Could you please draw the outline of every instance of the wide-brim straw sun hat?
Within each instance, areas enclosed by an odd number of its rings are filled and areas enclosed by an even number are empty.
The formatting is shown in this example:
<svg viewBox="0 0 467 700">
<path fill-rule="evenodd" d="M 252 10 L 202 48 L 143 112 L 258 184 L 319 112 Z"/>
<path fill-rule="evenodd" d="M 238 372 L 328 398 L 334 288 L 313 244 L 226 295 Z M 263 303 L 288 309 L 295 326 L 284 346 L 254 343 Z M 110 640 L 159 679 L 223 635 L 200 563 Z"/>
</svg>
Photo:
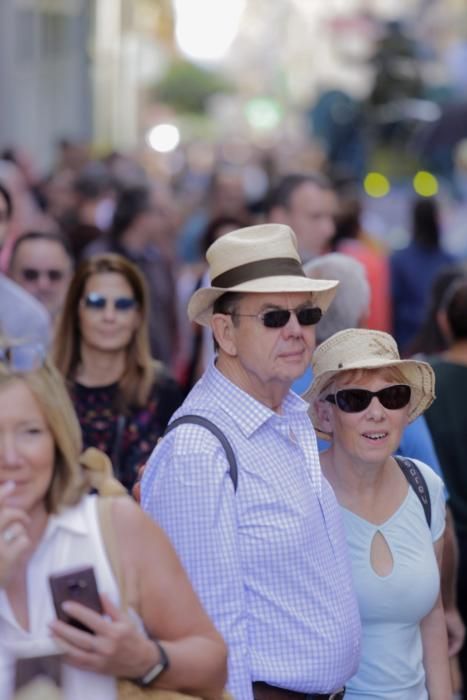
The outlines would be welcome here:
<svg viewBox="0 0 467 700">
<path fill-rule="evenodd" d="M 203 325 L 210 325 L 213 303 L 226 292 L 251 293 L 280 293 L 311 292 L 313 302 L 325 312 L 332 300 L 339 281 L 333 280 L 317 280 L 307 277 L 303 270 L 301 261 L 297 248 L 296 236 L 290 227 L 280 224 L 263 224 L 236 230 L 223 235 L 208 248 L 206 255 L 209 266 L 211 286 L 199 289 L 193 294 L 188 304 L 188 313 L 189 319 Z"/>
<path fill-rule="evenodd" d="M 311 387 L 303 394 L 303 398 L 310 403 L 309 413 L 313 424 L 319 433 L 326 434 L 320 427 L 315 403 L 321 395 L 324 388 L 343 372 L 360 369 L 379 369 L 395 367 L 401 373 L 412 390 L 408 410 L 408 421 L 412 422 L 428 408 L 435 398 L 435 375 L 430 365 L 425 362 L 408 359 L 401 359 L 394 338 L 388 334 L 380 331 L 364 329 L 346 329 L 335 334 L 320 344 L 314 352 L 312 359 L 313 379 Z"/>
</svg>

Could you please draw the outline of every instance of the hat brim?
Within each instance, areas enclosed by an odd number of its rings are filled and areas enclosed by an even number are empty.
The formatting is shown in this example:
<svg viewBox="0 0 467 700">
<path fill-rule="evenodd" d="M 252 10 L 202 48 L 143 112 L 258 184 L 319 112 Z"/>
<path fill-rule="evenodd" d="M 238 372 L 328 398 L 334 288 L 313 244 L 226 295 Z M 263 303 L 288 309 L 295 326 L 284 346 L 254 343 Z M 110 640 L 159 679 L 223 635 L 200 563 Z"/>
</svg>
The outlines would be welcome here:
<svg viewBox="0 0 467 700">
<path fill-rule="evenodd" d="M 189 301 L 187 310 L 189 319 L 203 325 L 210 326 L 214 302 L 227 292 L 246 293 L 293 293 L 307 292 L 312 293 L 313 299 L 320 308 L 325 312 L 335 295 L 338 281 L 334 280 L 316 280 L 299 276 L 273 276 L 252 280 L 229 288 L 211 287 L 198 289 L 192 296 Z"/>
<path fill-rule="evenodd" d="M 397 367 L 406 379 L 412 390 L 408 411 L 408 423 L 412 422 L 417 418 L 431 405 L 435 398 L 435 379 L 433 370 L 428 363 L 414 360 L 403 360 L 385 361 L 381 359 L 375 358 L 371 360 L 366 360 L 364 365 L 361 361 L 347 364 L 342 370 L 330 370 L 324 372 L 314 379 L 310 387 L 301 397 L 309 403 L 309 414 L 315 429 L 321 437 L 330 439 L 329 434 L 319 426 L 319 420 L 315 405 L 325 386 L 331 382 L 335 376 L 350 371 L 360 369 L 383 369 L 393 367 Z"/>
</svg>

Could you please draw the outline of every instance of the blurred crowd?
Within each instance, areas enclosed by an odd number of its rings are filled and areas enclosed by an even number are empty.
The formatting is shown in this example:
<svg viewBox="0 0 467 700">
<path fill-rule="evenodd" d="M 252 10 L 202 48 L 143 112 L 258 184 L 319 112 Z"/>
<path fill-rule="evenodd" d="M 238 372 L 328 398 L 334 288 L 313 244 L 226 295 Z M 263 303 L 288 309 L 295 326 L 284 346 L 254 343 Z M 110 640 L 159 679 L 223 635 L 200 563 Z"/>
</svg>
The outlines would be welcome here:
<svg viewBox="0 0 467 700">
<path fill-rule="evenodd" d="M 362 184 L 320 161 L 312 147 L 299 153 L 231 144 L 180 151 L 177 167 L 156 170 L 146 158 L 115 152 L 97 158 L 86 143 L 63 140 L 57 144 L 55 162 L 49 173 L 41 174 L 30 156 L 19 149 L 5 149 L 0 160 L 0 268 L 3 284 L 9 286 L 0 303 L 2 330 L 12 336 L 39 340 L 52 347 L 69 380 L 77 380 L 77 371 L 82 372 L 83 327 L 78 314 L 79 299 L 91 271 L 80 272 L 81 283 L 76 282 L 77 269 L 95 256 L 110 253 L 122 256 L 141 273 L 147 307 L 148 355 L 161 363 L 184 397 L 213 357 L 211 332 L 187 321 L 186 303 L 196 289 L 209 284 L 204 254 L 211 243 L 228 231 L 264 222 L 290 224 L 297 237 L 300 254 L 305 263 L 329 252 L 339 252 L 362 263 L 370 289 L 369 303 L 360 325 L 394 334 L 403 357 L 418 352 L 436 352 L 448 342 L 446 334 L 438 333 L 438 347 L 433 347 L 431 336 L 436 333 L 436 281 L 440 272 L 463 263 L 444 249 L 445 233 L 439 201 L 433 197 L 413 197 L 406 206 L 410 218 L 406 221 L 409 243 L 401 249 L 391 250 L 388 242 L 366 230 Z M 65 336 L 74 339 L 70 357 L 63 360 Z M 77 392 L 75 399 L 85 415 L 88 398 Z M 18 310 L 24 304 L 31 305 L 31 314 Z M 121 369 L 112 370 L 108 384 L 118 375 Z M 167 414 L 158 429 L 162 430 L 171 414 Z M 93 423 L 93 411 L 82 423 Z M 148 452 L 153 440 L 146 440 Z M 178 404 L 170 402 L 171 411 Z"/>
<path fill-rule="evenodd" d="M 18 149 L 6 149 L 0 155 L 0 330 L 6 336 L 46 345 L 65 380 L 83 432 L 84 447 L 96 446 L 111 458 L 117 478 L 131 492 L 140 466 L 145 463 L 176 409 L 211 362 L 214 352 L 210 327 L 189 323 L 185 308 L 194 291 L 210 285 L 205 254 L 210 245 L 226 233 L 247 226 L 268 222 L 288 225 L 294 230 L 301 259 L 318 279 L 320 258 L 332 252 L 356 261 L 366 280 L 365 302 L 353 288 L 339 308 L 349 308 L 338 323 L 392 333 L 403 357 L 427 358 L 436 373 L 438 399 L 425 415 L 449 495 L 459 549 L 459 609 L 467 621 L 467 476 L 463 460 L 467 453 L 467 420 L 463 416 L 463 383 L 467 381 L 467 261 L 445 250 L 445 224 L 438 198 L 413 197 L 408 204 L 408 244 L 396 250 L 366 229 L 361 184 L 308 161 L 305 156 L 297 160 L 271 151 L 252 152 L 228 159 L 225 150 L 208 159 L 183 158 L 173 172 L 157 172 L 144 160 L 116 151 L 97 158 L 88 145 L 64 140 L 57 145 L 56 160 L 49 173 L 40 173 L 29 158 Z"/>
<path fill-rule="evenodd" d="M 205 284 L 205 251 L 214 240 L 229 230 L 264 222 L 288 223 L 296 233 L 303 262 L 328 252 L 339 251 L 363 263 L 372 292 L 366 326 L 394 333 L 403 354 L 409 354 L 424 321 L 434 280 L 441 269 L 458 261 L 445 249 L 446 225 L 442 220 L 441 206 L 437 198 L 406 195 L 407 220 L 405 226 L 409 242 L 403 249 L 391 250 L 390 242 L 366 230 L 362 184 L 345 173 L 327 167 L 310 146 L 308 155 L 255 148 L 245 145 L 227 145 L 179 154 L 180 162 L 163 172 L 157 171 L 145 159 L 114 152 L 96 159 L 88 145 L 64 140 L 57 145 L 56 161 L 50 172 L 41 175 L 29 156 L 18 149 L 4 149 L 0 162 L 2 248 L 0 252 L 0 272 L 38 300 L 47 310 L 52 327 L 56 324 L 73 272 L 80 262 L 97 253 L 110 252 L 120 254 L 135 264 L 146 280 L 151 308 L 148 318 L 152 356 L 166 364 L 186 391 L 193 384 L 199 352 L 210 354 L 186 319 L 185 304 L 195 288 Z"/>
</svg>

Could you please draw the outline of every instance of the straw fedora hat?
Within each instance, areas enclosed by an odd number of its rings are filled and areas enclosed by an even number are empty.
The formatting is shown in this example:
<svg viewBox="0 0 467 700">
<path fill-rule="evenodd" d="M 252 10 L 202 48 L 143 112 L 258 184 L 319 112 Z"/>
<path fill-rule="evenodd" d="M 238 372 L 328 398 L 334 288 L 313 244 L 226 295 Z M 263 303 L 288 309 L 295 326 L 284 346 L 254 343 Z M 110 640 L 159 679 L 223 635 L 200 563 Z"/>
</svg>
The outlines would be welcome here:
<svg viewBox="0 0 467 700">
<path fill-rule="evenodd" d="M 401 372 L 412 389 L 408 412 L 408 421 L 412 422 L 429 407 L 435 398 L 435 375 L 429 363 L 413 360 L 401 360 L 395 340 L 387 333 L 365 329 L 347 329 L 336 333 L 318 346 L 312 357 L 313 381 L 311 387 L 302 397 L 310 403 L 309 413 L 314 426 L 321 434 L 315 403 L 320 396 L 324 388 L 328 384 L 340 373 L 357 369 L 373 369 L 395 367 Z"/>
<path fill-rule="evenodd" d="M 232 231 L 221 237 L 210 246 L 206 254 L 209 267 L 211 286 L 197 290 L 192 296 L 188 304 L 188 318 L 203 325 L 210 325 L 213 303 L 226 292 L 259 293 L 311 292 L 316 303 L 324 312 L 332 301 L 339 281 L 331 280 L 316 280 L 308 278 L 304 273 L 297 248 L 296 236 L 290 227 L 280 224 L 261 224 Z"/>
</svg>

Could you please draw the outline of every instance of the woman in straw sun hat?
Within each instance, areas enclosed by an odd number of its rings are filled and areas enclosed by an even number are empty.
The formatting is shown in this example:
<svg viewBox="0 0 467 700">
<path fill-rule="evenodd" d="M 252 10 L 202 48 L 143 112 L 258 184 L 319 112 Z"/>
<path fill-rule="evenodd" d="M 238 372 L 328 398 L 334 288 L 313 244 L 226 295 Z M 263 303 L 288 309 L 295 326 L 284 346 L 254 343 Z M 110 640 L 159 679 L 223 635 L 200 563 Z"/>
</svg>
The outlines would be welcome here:
<svg viewBox="0 0 467 700">
<path fill-rule="evenodd" d="M 310 414 L 315 428 L 330 439 L 330 448 L 321 454 L 322 471 L 334 489 L 342 511 L 363 627 L 362 654 L 358 672 L 347 684 L 345 699 L 386 700 L 448 700 L 451 696 L 446 629 L 440 594 L 439 571 L 442 553 L 445 511 L 442 480 L 426 465 L 416 460 L 415 473 L 419 483 L 422 479 L 422 497 L 431 505 L 431 515 L 426 511 L 412 481 L 410 485 L 405 471 L 392 455 L 398 444 L 404 427 L 422 413 L 434 400 L 434 374 L 427 363 L 411 360 L 401 360 L 394 339 L 386 333 L 363 329 L 348 329 L 335 334 L 321 344 L 314 353 L 312 363 L 315 379 L 306 397 L 310 404 Z"/>
</svg>

